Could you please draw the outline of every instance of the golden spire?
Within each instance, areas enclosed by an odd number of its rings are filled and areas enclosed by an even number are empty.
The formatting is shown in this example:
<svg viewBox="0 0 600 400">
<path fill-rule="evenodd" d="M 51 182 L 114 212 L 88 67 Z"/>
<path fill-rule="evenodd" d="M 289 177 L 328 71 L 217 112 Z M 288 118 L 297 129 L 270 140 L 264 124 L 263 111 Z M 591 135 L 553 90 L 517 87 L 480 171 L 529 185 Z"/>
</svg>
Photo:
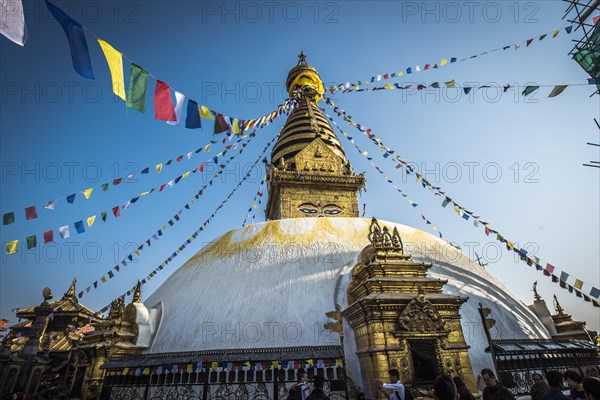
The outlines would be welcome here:
<svg viewBox="0 0 600 400">
<path fill-rule="evenodd" d="M 564 310 L 561 306 L 555 294 L 554 295 L 554 304 L 555 310 L 557 314 L 562 315 L 564 314 Z"/>
<path fill-rule="evenodd" d="M 135 290 L 133 296 L 132 303 L 140 303 L 142 298 L 141 289 L 141 282 L 139 279 L 138 282 L 135 288 Z"/>
<path fill-rule="evenodd" d="M 534 299 L 536 301 L 541 301 L 542 299 L 538 292 L 537 291 L 537 281 L 535 281 L 533 285 Z"/>
<path fill-rule="evenodd" d="M 76 298 L 76 278 L 74 277 L 70 286 L 66 293 L 65 292 L 64 297 L 72 297 Z"/>
</svg>

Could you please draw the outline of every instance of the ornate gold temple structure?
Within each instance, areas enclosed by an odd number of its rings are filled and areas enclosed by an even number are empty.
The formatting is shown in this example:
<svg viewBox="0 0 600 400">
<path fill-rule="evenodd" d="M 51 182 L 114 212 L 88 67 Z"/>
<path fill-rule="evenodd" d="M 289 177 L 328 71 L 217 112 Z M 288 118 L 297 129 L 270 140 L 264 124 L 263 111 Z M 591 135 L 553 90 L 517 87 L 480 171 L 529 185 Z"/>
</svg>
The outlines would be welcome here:
<svg viewBox="0 0 600 400">
<path fill-rule="evenodd" d="M 442 373 L 461 377 L 474 394 L 479 369 L 495 366 L 499 372 L 514 374 L 513 351 L 521 339 L 538 340 L 542 349 L 554 338 L 562 340 L 560 356 L 577 354 L 568 360 L 584 360 L 579 372 L 599 372 L 597 350 L 583 342 L 583 325 L 572 320 L 556 301 L 556 315 L 551 315 L 537 291 L 534 305 L 527 307 L 474 261 L 436 237 L 404 225 L 359 218 L 358 195 L 365 186 L 364 174 L 355 174 L 338 139 L 317 103 L 325 92 L 319 75 L 301 52 L 298 63 L 288 74 L 285 87 L 298 104 L 288 117 L 266 164 L 269 196 L 265 212 L 267 221 L 226 232 L 180 267 L 143 303 L 140 281 L 129 304 L 122 298 L 113 301 L 107 318 L 102 318 L 78 302 L 74 282 L 61 300 L 50 302 L 49 290 L 40 306 L 17 310 L 16 316 L 25 320 L 12 327 L 0 356 L 0 397 L 18 390 L 32 396 L 40 391 L 46 378 L 54 378 L 69 398 L 148 399 L 170 398 L 204 400 L 227 398 L 287 399 L 288 390 L 304 369 L 312 380 L 317 373 L 327 378 L 326 391 L 332 400 L 360 398 L 384 399 L 375 382 L 388 380 L 388 369 L 396 368 L 415 394 L 430 392 L 434 378 Z M 482 301 L 495 319 L 496 329 L 509 327 L 516 340 L 510 344 L 490 340 L 494 333 L 482 328 L 478 309 Z M 543 372 L 548 358 L 542 355 L 533 369 L 528 353 L 517 373 Z M 572 367 L 552 356 L 553 368 Z M 435 254 L 455 255 L 451 261 Z M 498 356 L 486 352 L 496 349 Z"/>
</svg>

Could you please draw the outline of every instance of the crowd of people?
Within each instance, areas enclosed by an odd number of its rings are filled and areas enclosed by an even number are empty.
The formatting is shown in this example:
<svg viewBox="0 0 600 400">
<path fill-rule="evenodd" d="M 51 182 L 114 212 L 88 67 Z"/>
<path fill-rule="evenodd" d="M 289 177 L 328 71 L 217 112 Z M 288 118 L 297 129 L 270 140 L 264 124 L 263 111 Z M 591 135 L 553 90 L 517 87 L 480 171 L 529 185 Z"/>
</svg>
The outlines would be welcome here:
<svg viewBox="0 0 600 400">
<path fill-rule="evenodd" d="M 562 374 L 557 371 L 551 370 L 546 373 L 547 383 L 541 374 L 535 372 L 532 376 L 533 383 L 530 394 L 532 400 L 600 400 L 600 379 L 595 377 L 588 377 L 584 378 L 577 372 L 570 370 Z M 476 400 L 460 377 L 452 378 L 446 375 L 441 375 L 436 378 L 433 385 L 433 396 L 435 400 Z M 485 386 L 482 396 L 482 400 L 515 400 L 515 396 L 496 377 L 492 370 L 486 368 L 481 371 L 481 376 Z M 389 400 L 413 400 L 409 389 L 401 382 L 398 369 L 389 370 L 390 383 L 379 382 L 379 390 L 383 392 Z M 569 395 L 563 394 L 563 384 L 565 380 L 569 389 Z"/>
</svg>

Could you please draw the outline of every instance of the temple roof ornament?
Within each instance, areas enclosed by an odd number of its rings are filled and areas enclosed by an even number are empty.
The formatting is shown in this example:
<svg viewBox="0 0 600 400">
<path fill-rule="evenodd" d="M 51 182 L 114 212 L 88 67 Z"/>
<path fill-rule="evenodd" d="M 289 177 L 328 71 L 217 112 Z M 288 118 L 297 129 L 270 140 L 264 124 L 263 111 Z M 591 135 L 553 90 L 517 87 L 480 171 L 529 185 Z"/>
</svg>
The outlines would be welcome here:
<svg viewBox="0 0 600 400">
<path fill-rule="evenodd" d="M 132 303 L 141 303 L 142 296 L 141 291 L 141 282 L 139 279 L 138 282 L 135 288 L 135 290 L 133 296 Z"/>
<path fill-rule="evenodd" d="M 554 299 L 553 301 L 556 313 L 560 315 L 562 315 L 564 314 L 564 310 L 560 304 L 556 296 L 557 295 L 553 295 Z"/>
<path fill-rule="evenodd" d="M 381 228 L 377 219 L 373 216 L 371 223 L 368 238 L 374 249 L 378 250 L 391 251 L 403 253 L 403 244 L 397 228 L 394 228 L 393 233 L 389 233 L 389 228 L 385 226 Z"/>
<path fill-rule="evenodd" d="M 406 307 L 403 311 L 399 319 L 400 329 L 405 331 L 414 332 L 421 332 L 432 333 L 443 332 L 445 329 L 445 324 L 437 309 L 425 296 L 425 292 L 421 289 L 419 289 L 419 293 Z"/>
<path fill-rule="evenodd" d="M 534 299 L 536 301 L 541 301 L 542 299 L 538 292 L 537 291 L 537 281 L 535 281 L 533 285 Z"/>
</svg>

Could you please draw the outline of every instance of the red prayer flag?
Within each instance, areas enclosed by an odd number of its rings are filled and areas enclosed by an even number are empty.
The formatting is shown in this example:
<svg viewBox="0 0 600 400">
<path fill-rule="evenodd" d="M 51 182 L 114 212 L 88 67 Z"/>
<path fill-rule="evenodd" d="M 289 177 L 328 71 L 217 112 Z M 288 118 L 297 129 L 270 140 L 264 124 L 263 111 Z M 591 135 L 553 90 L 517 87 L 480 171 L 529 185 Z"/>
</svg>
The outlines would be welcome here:
<svg viewBox="0 0 600 400">
<path fill-rule="evenodd" d="M 54 242 L 53 241 L 53 231 L 51 230 L 43 233 L 44 239 L 44 243 Z"/>
<path fill-rule="evenodd" d="M 490 234 L 490 229 L 486 226 L 484 226 L 486 235 L 489 236 Z"/>
<path fill-rule="evenodd" d="M 115 217 L 119 217 L 120 215 L 120 210 L 119 206 L 116 206 L 112 208 L 113 213 Z"/>
<path fill-rule="evenodd" d="M 199 169 L 199 173 L 200 172 L 202 173 L 204 170 L 204 163 L 202 163 L 199 167 L 198 171 Z"/>
<path fill-rule="evenodd" d="M 547 264 L 544 270 L 544 275 L 549 276 L 554 272 L 555 267 L 552 265 L 548 263 Z"/>
<path fill-rule="evenodd" d="M 531 44 L 534 39 L 528 39 L 526 43 L 526 47 L 527 47 Z"/>
<path fill-rule="evenodd" d="M 593 18 L 593 24 L 596 25 L 600 20 L 600 15 Z"/>
<path fill-rule="evenodd" d="M 37 218 L 37 214 L 35 206 L 32 206 L 25 209 L 26 219 L 27 220 L 29 220 Z"/>
<path fill-rule="evenodd" d="M 122 179 L 123 178 L 118 178 L 114 180 L 113 181 L 113 185 L 117 185 L 121 183 Z"/>
<path fill-rule="evenodd" d="M 176 121 L 176 116 L 172 100 L 170 91 L 170 87 L 165 83 L 157 79 L 154 96 L 155 112 L 155 120 Z"/>
</svg>

